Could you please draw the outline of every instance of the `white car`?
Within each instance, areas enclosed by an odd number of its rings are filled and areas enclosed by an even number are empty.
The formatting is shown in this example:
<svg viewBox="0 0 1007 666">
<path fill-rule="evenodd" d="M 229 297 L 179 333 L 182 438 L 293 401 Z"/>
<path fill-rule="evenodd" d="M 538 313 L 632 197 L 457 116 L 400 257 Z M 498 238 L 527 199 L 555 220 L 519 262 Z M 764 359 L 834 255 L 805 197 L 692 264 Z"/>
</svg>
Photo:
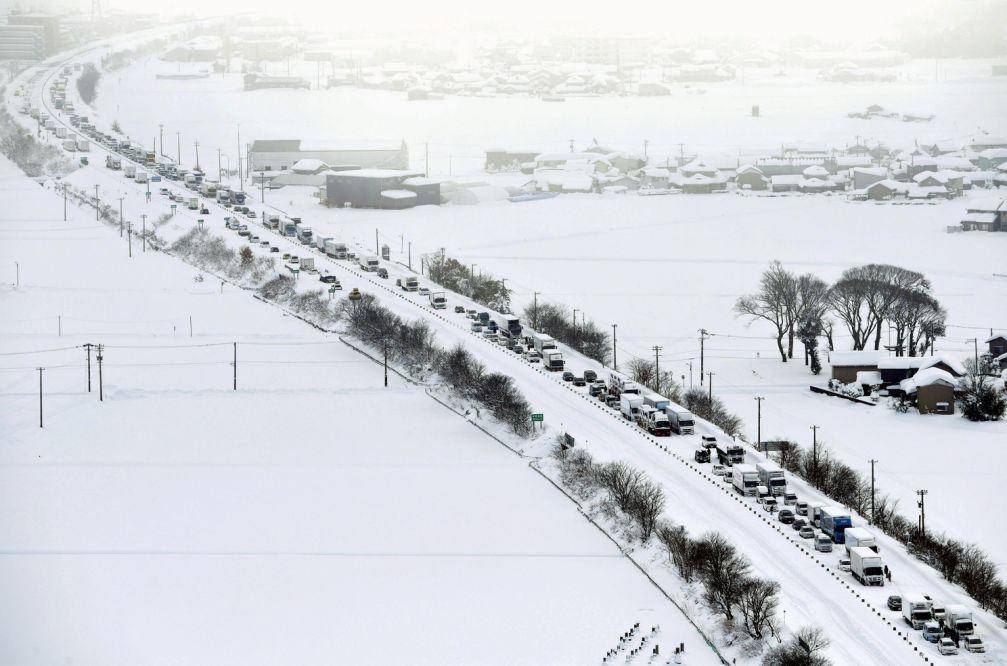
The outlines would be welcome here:
<svg viewBox="0 0 1007 666">
<path fill-rule="evenodd" d="M 941 638 L 938 644 L 938 648 L 941 655 L 953 655 L 958 654 L 958 649 L 953 641 L 949 638 Z"/>
<path fill-rule="evenodd" d="M 985 647 L 983 641 L 977 636 L 971 636 L 963 637 L 964 644 L 964 648 L 968 651 L 976 653 L 985 653 Z"/>
<path fill-rule="evenodd" d="M 720 476 L 724 476 L 726 469 L 723 465 L 719 464 L 714 464 L 711 471 L 713 475 Z"/>
<path fill-rule="evenodd" d="M 847 572 L 851 572 L 851 563 L 849 558 L 840 558 L 838 566 L 841 571 Z"/>
</svg>

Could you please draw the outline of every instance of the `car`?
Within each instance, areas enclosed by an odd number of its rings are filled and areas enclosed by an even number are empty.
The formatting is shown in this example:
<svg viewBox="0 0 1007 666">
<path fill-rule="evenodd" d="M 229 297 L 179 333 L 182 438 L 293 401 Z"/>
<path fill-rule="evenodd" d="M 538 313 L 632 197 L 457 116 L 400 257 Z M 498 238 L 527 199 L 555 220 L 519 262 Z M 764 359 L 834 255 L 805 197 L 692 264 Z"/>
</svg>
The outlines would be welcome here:
<svg viewBox="0 0 1007 666">
<path fill-rule="evenodd" d="M 464 314 L 465 310 L 464 306 L 458 305 L 457 304 L 454 308 L 454 312 Z M 397 285 L 401 286 L 400 285 L 400 280 L 397 280 Z"/>
<path fill-rule="evenodd" d="M 953 655 L 958 654 L 958 649 L 953 641 L 949 638 L 941 638 L 938 643 L 938 649 L 941 655 Z"/>
<path fill-rule="evenodd" d="M 240 227 L 239 223 L 235 220 L 231 220 L 226 223 L 226 228 L 230 230 L 238 230 L 241 228 Z"/>
<path fill-rule="evenodd" d="M 280 248 L 276 246 L 271 246 L 270 248 L 270 252 L 273 253 L 278 253 L 280 252 Z"/>
<path fill-rule="evenodd" d="M 514 344 L 512 348 L 513 352 L 520 355 L 524 353 L 525 349 L 523 345 L 519 344 Z"/>
<path fill-rule="evenodd" d="M 264 248 L 268 248 L 270 244 L 268 240 L 261 240 L 260 242 L 260 246 Z"/>
<path fill-rule="evenodd" d="M 808 525 L 807 521 L 802 518 L 795 518 L 794 522 L 790 524 L 794 530 L 799 530 L 804 527 Z"/>
<path fill-rule="evenodd" d="M 722 476 L 726 471 L 726 467 L 724 465 L 717 463 L 719 464 L 714 464 L 711 471 L 714 475 L 718 476 Z"/>
<path fill-rule="evenodd" d="M 200 214 L 206 215 L 210 214 L 210 213 L 209 209 L 205 206 L 203 206 L 200 210 Z"/>
<path fill-rule="evenodd" d="M 473 322 L 470 327 L 470 330 L 477 333 L 482 332 L 482 324 L 479 322 Z"/>
<path fill-rule="evenodd" d="M 588 388 L 588 392 L 589 396 L 594 397 L 598 396 L 605 391 L 605 386 L 600 386 L 596 383 L 592 383 Z"/>
<path fill-rule="evenodd" d="M 349 300 L 354 301 L 358 301 L 362 299 L 362 295 L 358 288 L 354 287 L 350 292 L 348 296 Z"/>
<path fill-rule="evenodd" d="M 943 620 L 946 616 L 946 610 L 944 602 L 934 601 L 931 604 L 931 610 L 933 617 L 937 620 Z"/>
<path fill-rule="evenodd" d="M 781 509 L 779 512 L 777 517 L 779 521 L 784 524 L 791 524 L 796 518 L 794 514 L 791 510 L 787 509 Z"/>
<path fill-rule="evenodd" d="M 964 644 L 964 648 L 968 651 L 975 653 L 985 653 L 985 647 L 983 642 L 980 637 L 974 635 L 970 636 L 961 637 Z"/>
<path fill-rule="evenodd" d="M 798 501 L 795 505 L 795 511 L 798 515 L 807 516 L 808 514 L 808 502 L 804 501 Z"/>
<path fill-rule="evenodd" d="M 887 600 L 887 606 L 890 610 L 897 611 L 902 611 L 902 597 L 899 595 L 890 595 Z"/>
<path fill-rule="evenodd" d="M 466 316 L 471 319 L 478 319 L 478 316 L 476 311 L 472 309 L 467 309 L 466 312 Z"/>
<path fill-rule="evenodd" d="M 497 341 L 497 333 L 494 331 L 486 329 L 488 330 L 483 331 L 483 336 L 487 339 L 491 341 Z"/>
<path fill-rule="evenodd" d="M 298 256 L 294 255 L 291 255 L 289 261 L 292 264 L 299 264 L 300 260 Z"/>
<path fill-rule="evenodd" d="M 246 228 L 245 228 L 238 230 L 238 235 L 243 237 L 247 237 L 251 236 L 251 232 Z"/>
<path fill-rule="evenodd" d="M 259 236 L 255 235 L 251 235 L 249 239 L 249 242 L 255 244 L 259 244 L 260 240 Z"/>
<path fill-rule="evenodd" d="M 840 570 L 846 572 L 851 572 L 851 563 L 849 558 L 843 557 L 845 558 L 840 558 L 838 565 L 837 565 Z"/>
<path fill-rule="evenodd" d="M 320 278 L 320 282 L 328 284 L 333 284 L 338 282 L 337 276 L 333 275 L 322 275 Z"/>
<path fill-rule="evenodd" d="M 697 447 L 694 452 L 694 458 L 695 462 L 700 463 L 710 463 L 710 454 L 708 450 L 703 447 Z"/>
<path fill-rule="evenodd" d="M 282 258 L 285 261 L 289 260 L 291 256 L 291 254 L 289 253 L 283 253 Z"/>
<path fill-rule="evenodd" d="M 702 445 L 707 448 L 710 449 L 716 448 L 717 444 L 717 440 L 715 436 L 709 435 L 701 435 L 701 441 Z"/>
<path fill-rule="evenodd" d="M 784 505 L 796 505 L 798 501 L 797 494 L 793 492 L 785 492 L 784 497 Z"/>
<path fill-rule="evenodd" d="M 605 397 L 605 402 L 607 406 L 618 410 L 620 407 L 620 397 L 609 394 Z"/>
<path fill-rule="evenodd" d="M 170 190 L 166 187 L 162 187 L 159 189 L 159 193 L 166 196 L 170 194 Z"/>
<path fill-rule="evenodd" d="M 562 374 L 562 380 L 566 382 L 572 382 L 574 378 L 574 374 L 572 372 L 568 371 L 564 371 Z"/>
<path fill-rule="evenodd" d="M 533 364 L 542 362 L 541 355 L 537 354 L 530 354 L 525 358 L 528 362 Z"/>
<path fill-rule="evenodd" d="M 377 269 L 377 276 L 380 278 L 387 279 L 388 277 L 388 272 L 386 268 L 382 267 Z"/>
<path fill-rule="evenodd" d="M 807 525 L 799 529 L 799 537 L 806 539 L 812 539 L 815 535 L 815 529 Z"/>
<path fill-rule="evenodd" d="M 575 376 L 572 380 L 573 385 L 580 387 L 586 386 L 586 379 L 582 376 Z"/>
<path fill-rule="evenodd" d="M 833 548 L 833 544 L 830 538 L 825 535 L 818 535 L 815 539 L 815 550 L 821 552 L 832 552 Z"/>
<path fill-rule="evenodd" d="M 348 261 L 355 261 L 357 260 L 357 256 L 355 252 L 348 252 L 346 257 Z"/>
<path fill-rule="evenodd" d="M 925 640 L 932 643 L 937 643 L 939 639 L 943 636 L 943 632 L 938 622 L 932 620 L 924 623 L 922 631 L 922 635 Z"/>
<path fill-rule="evenodd" d="M 254 210 L 250 210 L 246 212 L 247 217 L 254 219 L 257 218 L 257 214 Z"/>
<path fill-rule="evenodd" d="M 597 379 L 597 373 L 592 370 L 584 370 L 583 376 L 586 382 L 595 382 Z"/>
<path fill-rule="evenodd" d="M 429 296 L 430 292 L 429 288 L 427 287 L 422 286 L 418 288 L 418 294 L 422 296 Z"/>
</svg>

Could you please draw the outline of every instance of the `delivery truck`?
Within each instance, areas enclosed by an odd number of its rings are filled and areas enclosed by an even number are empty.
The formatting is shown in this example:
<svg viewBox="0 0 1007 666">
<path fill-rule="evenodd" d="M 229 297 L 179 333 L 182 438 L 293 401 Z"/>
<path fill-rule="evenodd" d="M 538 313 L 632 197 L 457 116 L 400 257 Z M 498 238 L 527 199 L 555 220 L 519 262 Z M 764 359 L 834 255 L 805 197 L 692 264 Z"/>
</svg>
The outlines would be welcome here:
<svg viewBox="0 0 1007 666">
<path fill-rule="evenodd" d="M 694 434 L 694 429 L 695 419 L 692 413 L 686 409 L 674 404 L 672 402 L 666 410 L 669 417 L 672 431 L 680 435 L 690 435 Z"/>
<path fill-rule="evenodd" d="M 863 585 L 870 586 L 884 586 L 885 581 L 883 561 L 879 554 L 867 547 L 855 547 L 849 550 L 850 567 L 853 577 Z"/>
<path fill-rule="evenodd" d="M 629 394 L 625 393 L 620 396 L 620 412 L 625 419 L 632 421 L 636 421 L 636 417 L 643 402 L 643 398 L 636 394 Z"/>
<path fill-rule="evenodd" d="M 933 619 L 930 603 L 920 595 L 903 595 L 902 610 L 903 616 L 907 623 L 911 625 L 913 629 L 921 629 L 926 622 Z"/>
<path fill-rule="evenodd" d="M 756 496 L 758 491 L 759 481 L 758 472 L 754 466 L 746 464 L 737 464 L 732 467 L 731 473 L 732 477 L 732 484 L 737 493 L 747 496 Z"/>
<path fill-rule="evenodd" d="M 876 553 L 880 552 L 874 535 L 864 528 L 858 528 L 850 527 L 845 530 L 845 545 L 848 554 L 852 548 L 859 547 L 865 547 L 870 549 Z"/>
<path fill-rule="evenodd" d="M 845 530 L 852 526 L 852 520 L 850 512 L 838 506 L 828 506 L 822 508 L 819 521 L 821 530 L 837 544 L 841 544 L 845 543 Z"/>
<path fill-rule="evenodd" d="M 761 484 L 768 488 L 773 496 L 781 496 L 785 494 L 787 486 L 784 470 L 776 463 L 771 461 L 757 463 L 756 467 L 759 472 Z"/>
</svg>

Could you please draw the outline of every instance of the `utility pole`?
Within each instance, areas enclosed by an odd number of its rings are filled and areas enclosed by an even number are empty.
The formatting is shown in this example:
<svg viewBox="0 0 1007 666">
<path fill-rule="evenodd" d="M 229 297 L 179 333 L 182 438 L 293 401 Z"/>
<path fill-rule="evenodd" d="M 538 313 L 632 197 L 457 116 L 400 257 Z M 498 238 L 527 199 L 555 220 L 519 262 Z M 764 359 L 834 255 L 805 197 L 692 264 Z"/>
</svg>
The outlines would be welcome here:
<svg viewBox="0 0 1007 666">
<path fill-rule="evenodd" d="M 103 401 L 103 377 L 102 372 L 103 350 L 103 345 L 99 344 L 97 346 L 97 356 L 99 380 L 99 397 L 100 401 Z"/>
<path fill-rule="evenodd" d="M 870 459 L 869 462 L 871 465 L 871 513 L 870 524 L 873 525 L 876 519 L 875 514 L 875 464 L 879 461 L 875 459 Z"/>
<path fill-rule="evenodd" d="M 682 166 L 684 163 L 684 143 L 679 143 L 680 154 L 679 161 L 679 166 Z"/>
<path fill-rule="evenodd" d="M 123 231 L 124 220 L 123 213 L 123 201 L 126 196 L 122 196 L 118 198 L 120 205 L 120 238 L 122 237 Z"/>
<path fill-rule="evenodd" d="M 221 149 L 219 148 L 217 149 L 218 157 L 218 182 L 222 182 L 221 159 Z"/>
<path fill-rule="evenodd" d="M 708 336 L 708 333 L 704 328 L 699 329 L 700 335 L 699 339 L 701 346 L 701 355 L 700 372 L 701 386 L 703 385 L 703 381 L 705 358 L 705 340 Z"/>
<path fill-rule="evenodd" d="M 128 224 L 127 227 L 128 252 L 128 256 L 131 258 L 132 254 L 131 253 L 131 237 L 132 235 L 131 224 Z"/>
<path fill-rule="evenodd" d="M 689 389 L 693 388 L 693 364 L 691 360 L 687 362 L 689 367 Z M 683 382 L 684 384 L 684 377 Z"/>
<path fill-rule="evenodd" d="M 648 148 L 649 140 L 644 138 L 643 142 L 644 152 L 645 163 L 648 158 Z"/>
<path fill-rule="evenodd" d="M 190 337 L 193 337 L 193 322 L 192 317 L 190 314 L 189 319 Z"/>
<path fill-rule="evenodd" d="M 44 368 L 39 366 L 37 369 L 39 373 L 39 427 L 42 428 L 43 426 L 43 406 L 42 399 L 43 383 L 42 375 Z"/>
<path fill-rule="evenodd" d="M 99 221 L 99 201 L 98 197 L 99 189 L 99 185 L 94 185 L 95 193 L 95 201 L 96 217 L 96 221 Z"/>
<path fill-rule="evenodd" d="M 380 256 L 379 247 L 379 238 L 378 229 L 375 229 L 375 254 L 376 256 Z"/>
<path fill-rule="evenodd" d="M 237 343 L 235 341 L 233 344 L 233 360 L 232 364 L 233 368 L 233 390 L 236 391 L 237 361 L 236 351 L 237 347 Z"/>
<path fill-rule="evenodd" d="M 265 175 L 265 171 L 260 171 L 260 198 L 262 203 L 265 204 L 264 193 Z"/>
<path fill-rule="evenodd" d="M 758 450 L 762 451 L 761 438 L 761 403 L 765 398 L 761 396 L 757 396 L 754 398 L 757 402 L 757 446 Z"/>
<path fill-rule="evenodd" d="M 809 427 L 813 430 L 813 460 L 817 466 L 818 457 L 817 456 L 817 430 L 821 426 L 814 425 Z"/>
<path fill-rule="evenodd" d="M 920 521 L 920 532 L 921 536 L 925 535 L 925 497 L 928 493 L 928 490 L 924 489 L 916 490 L 916 493 L 920 498 L 918 502 L 918 506 L 921 510 Z"/>
<path fill-rule="evenodd" d="M 68 218 L 67 213 L 67 192 L 66 185 L 64 182 L 63 188 L 64 212 L 63 210 L 64 217 L 64 221 L 67 221 Z"/>
<path fill-rule="evenodd" d="M 147 215 L 142 213 L 142 236 L 141 234 L 143 253 L 146 249 L 146 239 L 145 222 Z"/>
<path fill-rule="evenodd" d="M 180 169 L 182 165 L 181 161 L 180 144 L 180 132 L 176 131 L 177 147 L 177 162 Z"/>
<path fill-rule="evenodd" d="M 87 363 L 87 380 L 88 392 L 91 393 L 91 351 L 92 343 L 85 343 Z"/>
<path fill-rule="evenodd" d="M 966 342 L 971 341 L 974 343 L 974 353 L 975 371 L 978 375 L 979 371 L 978 356 L 978 339 L 976 338 L 966 339 Z"/>
<path fill-rule="evenodd" d="M 163 139 L 163 134 L 164 126 L 162 122 L 160 125 L 159 123 L 160 139 L 160 153 L 162 157 L 164 156 Z"/>
<path fill-rule="evenodd" d="M 425 176 L 429 178 L 429 143 L 425 143 Z"/>
<path fill-rule="evenodd" d="M 242 161 L 241 145 L 240 136 L 240 124 L 237 127 L 237 139 L 238 149 L 237 158 L 239 174 L 239 181 L 242 193 L 244 193 L 243 168 Z"/>
<path fill-rule="evenodd" d="M 540 292 L 535 291 L 537 292 L 533 292 L 533 327 L 537 330 L 538 326 L 538 322 L 537 318 L 538 314 L 537 298 Z"/>
<path fill-rule="evenodd" d="M 388 385 L 388 349 L 387 345 L 383 345 L 384 359 L 384 386 L 387 387 Z"/>
<path fill-rule="evenodd" d="M 573 329 L 576 330 L 576 314 L 578 311 L 578 309 L 574 308 L 572 317 L 573 323 Z"/>
<path fill-rule="evenodd" d="M 410 271 L 411 271 L 411 242 L 412 241 L 408 242 L 408 252 L 407 265 Z"/>
<path fill-rule="evenodd" d="M 16 283 L 15 288 L 19 288 L 20 283 L 19 274 L 19 263 L 15 261 L 16 269 Z"/>
<path fill-rule="evenodd" d="M 660 392 L 660 382 L 659 359 L 660 353 L 663 348 L 660 346 L 654 345 L 652 348 L 654 352 L 655 356 L 655 373 L 654 388 L 655 392 Z"/>
<path fill-rule="evenodd" d="M 199 160 L 199 154 L 198 152 L 199 144 L 198 140 L 194 142 L 196 159 L 196 167 L 195 165 L 196 170 L 202 170 L 200 169 Z"/>
<path fill-rule="evenodd" d="M 712 407 L 712 377 L 716 373 L 712 372 L 706 372 L 709 379 L 708 384 L 709 396 L 709 400 Z"/>
</svg>

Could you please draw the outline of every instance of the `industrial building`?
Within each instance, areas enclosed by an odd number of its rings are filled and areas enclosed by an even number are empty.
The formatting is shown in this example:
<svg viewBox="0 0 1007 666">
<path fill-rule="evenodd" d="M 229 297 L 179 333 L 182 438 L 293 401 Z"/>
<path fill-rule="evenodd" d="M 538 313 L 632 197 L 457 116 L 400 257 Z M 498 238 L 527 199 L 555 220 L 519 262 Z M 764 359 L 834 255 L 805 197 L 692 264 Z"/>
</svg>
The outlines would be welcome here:
<svg viewBox="0 0 1007 666">
<path fill-rule="evenodd" d="M 248 149 L 248 169 L 250 173 L 258 171 L 276 171 L 290 169 L 294 164 L 303 159 L 315 159 L 320 160 L 330 167 L 348 167 L 362 169 L 390 169 L 403 170 L 409 168 L 408 149 L 404 141 L 399 146 L 348 146 L 333 148 L 299 140 L 255 140 Z"/>
<path fill-rule="evenodd" d="M 49 56 L 59 51 L 62 43 L 61 38 L 60 17 L 46 14 L 19 14 L 13 13 L 7 16 L 7 26 L 0 26 L 0 58 L 7 59 L 41 59 Z M 24 46 L 31 43 L 32 48 L 28 51 L 36 54 L 38 49 L 36 42 L 37 35 L 41 35 L 41 55 L 23 56 L 19 55 L 11 57 L 7 52 L 22 53 Z"/>
<path fill-rule="evenodd" d="M 0 30 L 0 60 L 41 60 L 46 57 L 45 32 L 41 26 L 29 26 L 1 25 Z"/>
<path fill-rule="evenodd" d="M 422 173 L 405 170 L 377 169 L 352 170 L 327 175 L 323 202 L 330 207 L 340 207 L 349 206 L 363 208 L 400 209 L 427 204 L 440 205 L 440 186 L 438 182 L 425 178 Z"/>
</svg>

